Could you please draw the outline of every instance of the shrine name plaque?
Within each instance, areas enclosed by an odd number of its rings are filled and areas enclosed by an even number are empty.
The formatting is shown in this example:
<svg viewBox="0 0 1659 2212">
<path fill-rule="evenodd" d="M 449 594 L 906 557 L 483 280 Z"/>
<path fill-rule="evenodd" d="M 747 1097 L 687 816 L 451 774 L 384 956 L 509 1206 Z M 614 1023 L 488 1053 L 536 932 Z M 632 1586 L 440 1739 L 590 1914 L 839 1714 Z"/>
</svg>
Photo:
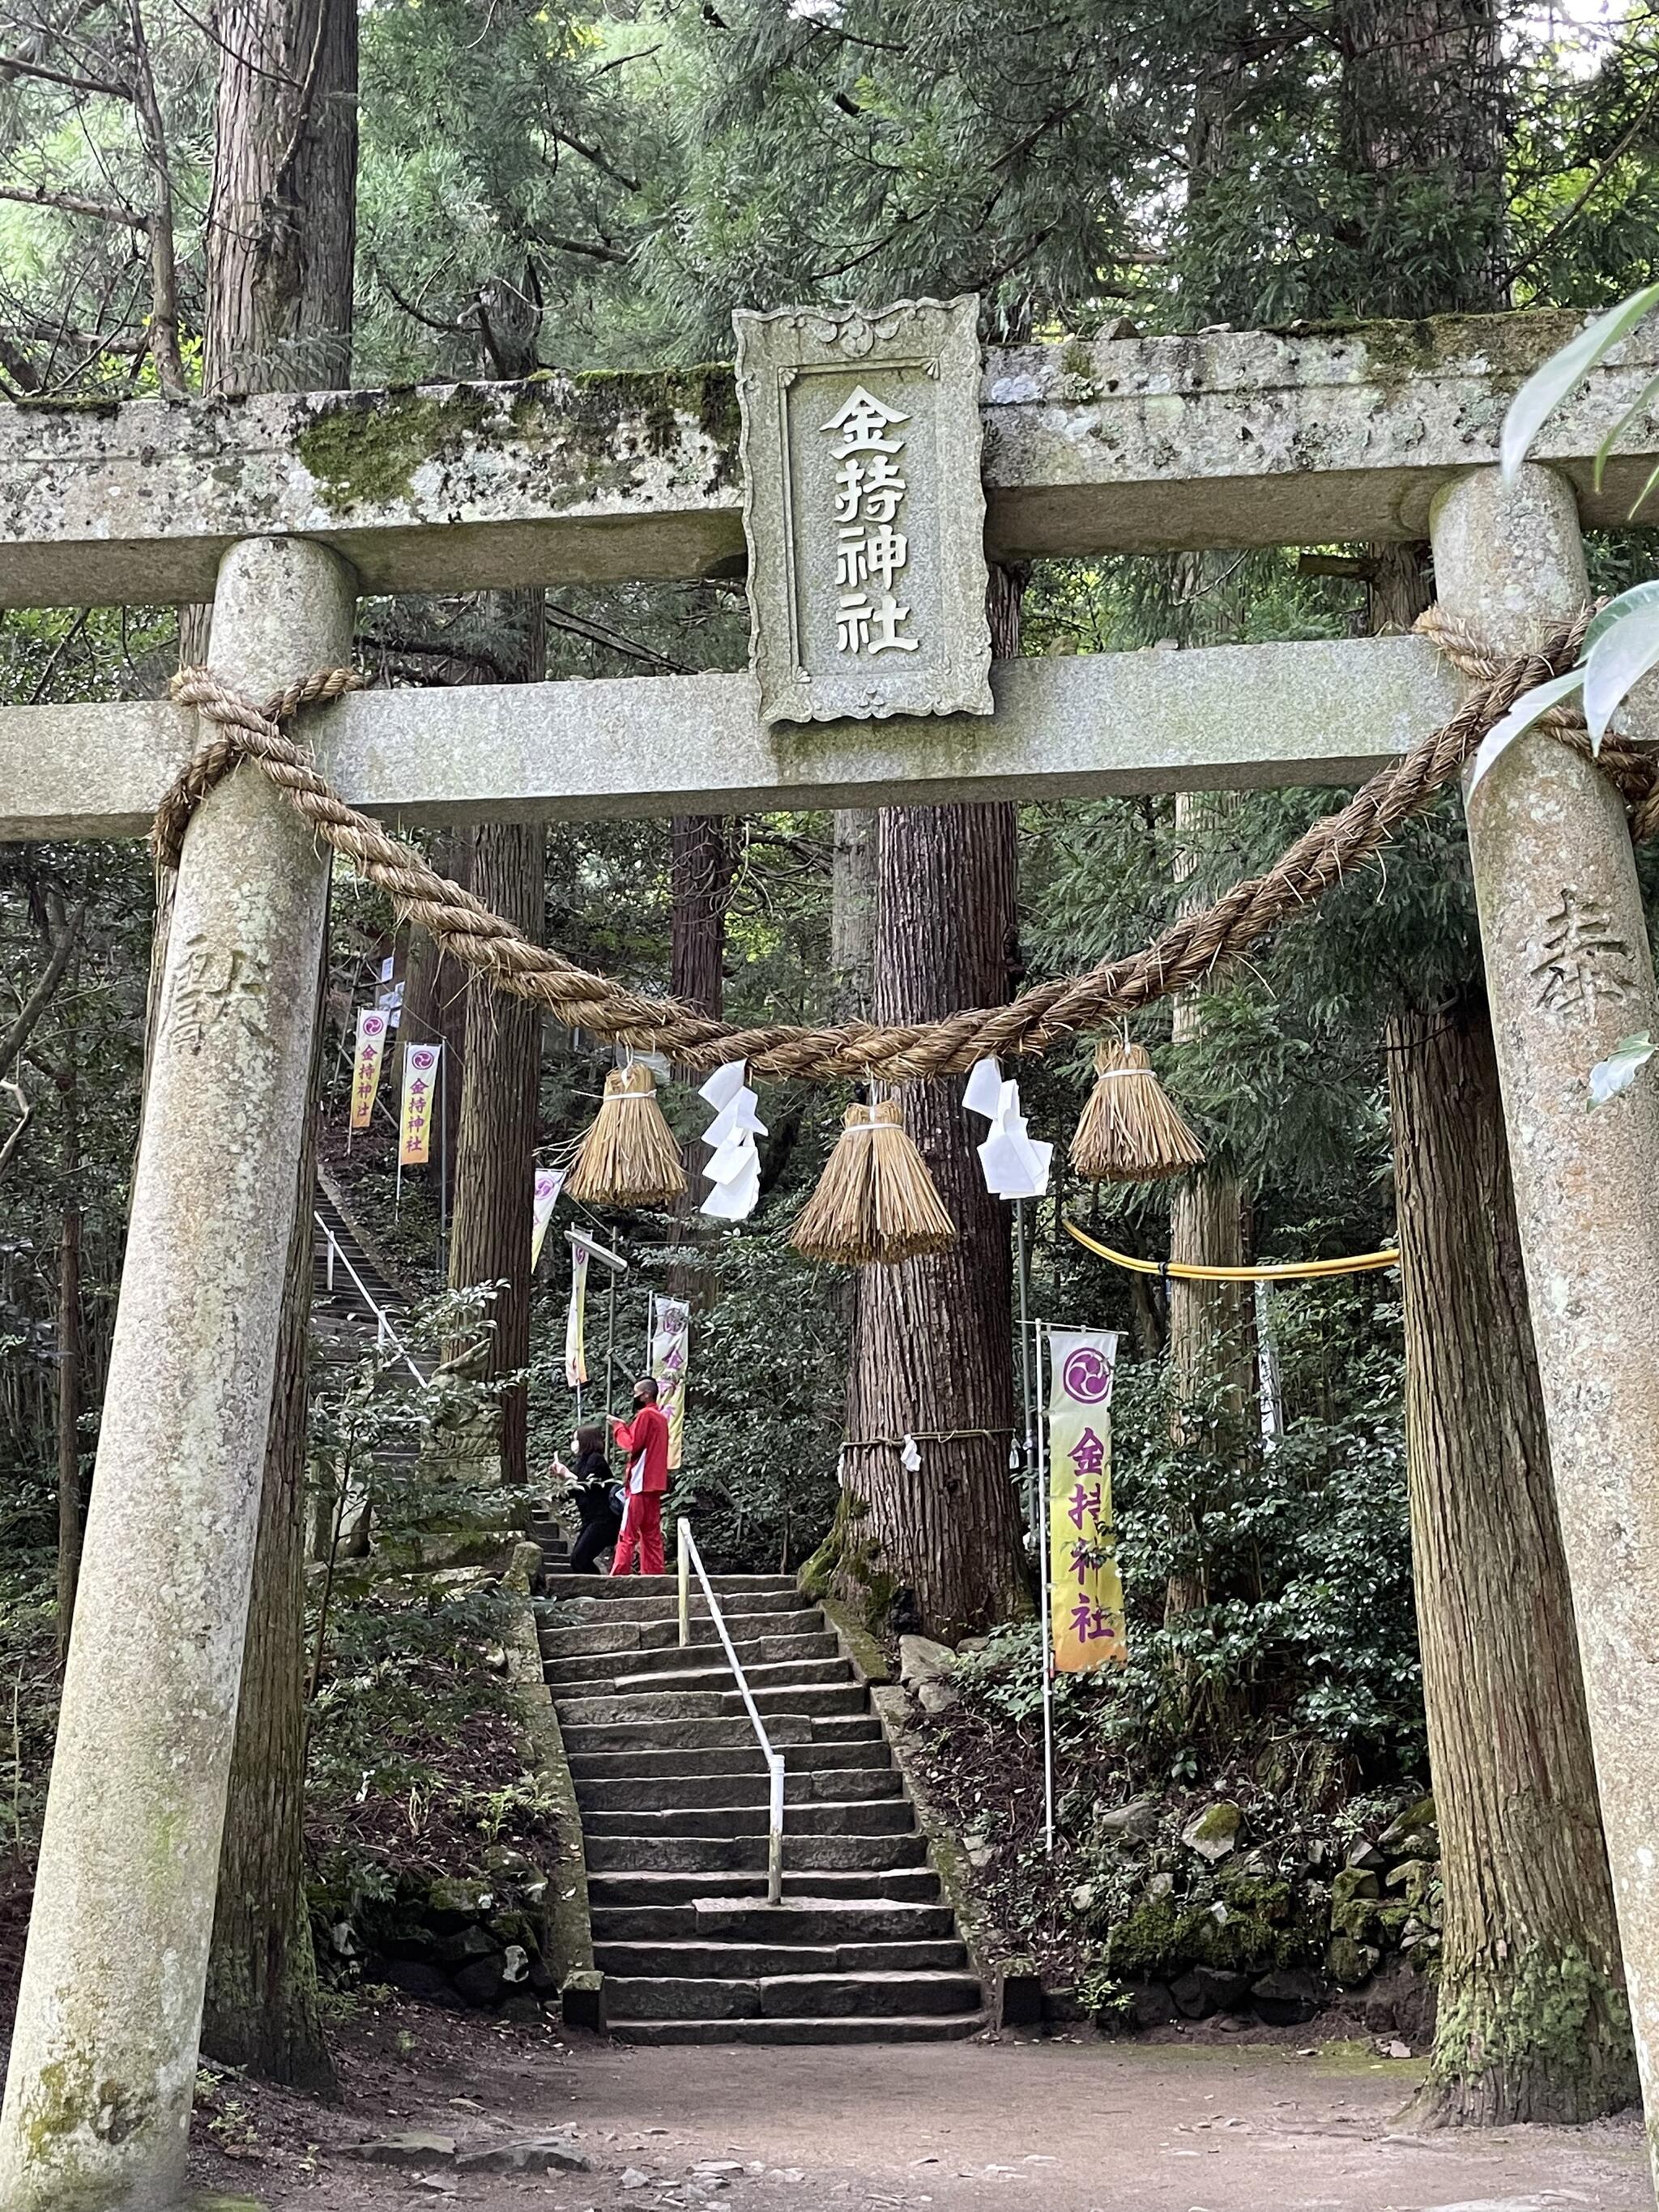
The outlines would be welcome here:
<svg viewBox="0 0 1659 2212">
<path fill-rule="evenodd" d="M 801 308 L 735 314 L 753 669 L 763 723 L 993 712 L 983 527 L 976 298 L 901 302 L 878 311 Z"/>
</svg>

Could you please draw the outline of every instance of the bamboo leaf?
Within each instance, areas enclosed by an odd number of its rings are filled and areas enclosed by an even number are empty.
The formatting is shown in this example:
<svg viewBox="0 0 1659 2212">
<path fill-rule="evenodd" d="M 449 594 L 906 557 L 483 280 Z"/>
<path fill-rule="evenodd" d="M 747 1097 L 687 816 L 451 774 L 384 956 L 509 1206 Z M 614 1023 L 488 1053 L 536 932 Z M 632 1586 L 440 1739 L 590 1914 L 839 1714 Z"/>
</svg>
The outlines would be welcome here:
<svg viewBox="0 0 1659 2212">
<path fill-rule="evenodd" d="M 1535 724 L 1542 714 L 1580 687 L 1585 677 L 1582 666 L 1543 683 L 1522 696 L 1486 734 L 1475 755 L 1468 789 L 1472 792 L 1511 743 Z"/>
<path fill-rule="evenodd" d="M 1659 390 L 1659 377 L 1647 382 L 1637 398 L 1601 439 L 1594 458 L 1593 479 L 1595 489 L 1599 493 L 1601 488 L 1606 465 L 1620 437 L 1632 421 L 1646 409 Z"/>
<path fill-rule="evenodd" d="M 1639 1070 L 1654 1056 L 1656 1048 L 1650 1035 L 1632 1035 L 1621 1039 L 1611 1055 L 1592 1066 L 1589 1079 L 1589 1105 L 1593 1108 L 1602 1105 L 1631 1087 Z"/>
<path fill-rule="evenodd" d="M 1512 482 L 1542 424 L 1613 347 L 1633 329 L 1659 300 L 1659 284 L 1655 283 L 1610 310 L 1543 363 L 1516 394 L 1506 414 L 1499 451 L 1504 482 Z"/>
<path fill-rule="evenodd" d="M 1584 714 L 1594 751 L 1597 750 L 1609 721 L 1634 684 L 1659 663 L 1659 599 L 1650 599 L 1608 628 L 1585 657 L 1583 673 Z"/>
<path fill-rule="evenodd" d="M 1650 606 L 1659 606 L 1659 580 L 1652 580 L 1632 586 L 1607 602 L 1595 615 L 1587 630 L 1581 652 L 1581 664 L 1588 659 L 1603 637 L 1627 616 Z"/>
</svg>

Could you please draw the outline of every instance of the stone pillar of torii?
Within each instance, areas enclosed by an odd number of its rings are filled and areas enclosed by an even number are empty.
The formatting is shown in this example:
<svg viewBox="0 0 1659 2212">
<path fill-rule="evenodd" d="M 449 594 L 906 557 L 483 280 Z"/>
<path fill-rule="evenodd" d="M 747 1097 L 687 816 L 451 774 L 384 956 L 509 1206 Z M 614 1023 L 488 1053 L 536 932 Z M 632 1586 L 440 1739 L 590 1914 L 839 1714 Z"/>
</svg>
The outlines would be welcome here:
<svg viewBox="0 0 1659 2212">
<path fill-rule="evenodd" d="M 1599 486 L 1592 456 L 1655 369 L 1635 338 L 1552 422 L 1512 489 L 1493 465 L 1507 397 L 1575 325 L 1571 317 L 1504 316 L 1330 331 L 1055 343 L 978 356 L 970 303 L 919 302 L 872 314 L 807 309 L 740 320 L 738 379 L 720 370 L 437 390 L 0 413 L 0 608 L 213 599 L 212 665 L 255 696 L 349 655 L 357 593 L 738 573 L 748 520 L 753 672 L 355 696 L 296 726 L 344 797 L 396 823 L 913 802 L 1356 781 L 1447 717 L 1461 687 L 1419 637 L 1020 661 L 986 672 L 984 559 L 1432 537 L 1440 598 L 1500 654 L 1527 647 L 1586 596 L 1580 527 L 1622 522 L 1659 449 L 1659 423 L 1639 414 Z M 0 2135 L 0 2194 L 9 2212 L 172 2212 L 185 2192 L 186 2142 L 288 1244 L 326 911 L 327 868 L 284 799 L 247 768 L 209 794 L 182 851 L 53 1775 Z M 1468 824 L 1528 1287 L 1644 2094 L 1659 2113 L 1659 1094 L 1650 1077 L 1595 1115 L 1584 1110 L 1589 1067 L 1659 1016 L 1624 806 L 1600 772 L 1546 734 L 1516 744 L 1472 795 Z M 0 709 L 0 837 L 135 836 L 197 741 L 193 717 L 167 704 Z"/>
</svg>

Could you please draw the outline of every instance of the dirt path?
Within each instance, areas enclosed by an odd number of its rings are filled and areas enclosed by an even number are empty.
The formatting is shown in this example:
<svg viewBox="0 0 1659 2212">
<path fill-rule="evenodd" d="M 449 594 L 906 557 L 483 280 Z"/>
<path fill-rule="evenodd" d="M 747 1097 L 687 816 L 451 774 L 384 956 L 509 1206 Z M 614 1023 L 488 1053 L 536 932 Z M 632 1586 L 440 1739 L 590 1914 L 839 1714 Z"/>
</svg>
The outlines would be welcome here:
<svg viewBox="0 0 1659 2212">
<path fill-rule="evenodd" d="M 271 2212 L 386 2212 L 442 2202 L 489 2212 L 665 2212 L 709 2204 L 738 2212 L 1653 2212 L 1634 2118 L 1580 2131 L 1516 2128 L 1486 2134 L 1412 2134 L 1390 2126 L 1419 2069 L 1346 2046 L 1306 2057 L 1283 2047 L 1004 2041 L 907 2048 L 635 2051 L 592 2042 L 571 2047 L 413 2011 L 376 2022 L 347 2052 L 348 2108 L 334 2112 L 225 2082 L 212 2100 L 201 2166 L 202 2184 L 256 2199 Z M 429 2130 L 477 2146 L 561 2129 L 592 2171 L 523 2176 L 459 2172 L 441 2156 L 398 2168 L 363 2166 L 342 2147 L 372 2134 Z"/>
</svg>

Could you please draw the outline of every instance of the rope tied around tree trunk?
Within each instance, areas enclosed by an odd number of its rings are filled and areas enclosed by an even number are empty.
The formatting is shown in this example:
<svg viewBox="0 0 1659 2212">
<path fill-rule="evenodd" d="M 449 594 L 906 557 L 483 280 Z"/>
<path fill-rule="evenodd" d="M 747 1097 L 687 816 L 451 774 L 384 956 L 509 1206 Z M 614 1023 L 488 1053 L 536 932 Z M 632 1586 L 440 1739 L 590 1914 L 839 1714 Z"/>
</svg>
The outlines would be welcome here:
<svg viewBox="0 0 1659 2212">
<path fill-rule="evenodd" d="M 1462 623 L 1434 607 L 1417 624 L 1475 686 L 1451 718 L 1365 783 L 1343 807 L 1312 823 L 1263 874 L 1239 880 L 1202 911 L 1182 917 L 1140 951 L 1102 963 L 1082 975 L 1038 984 L 1012 1003 L 910 1024 L 732 1027 L 684 1002 L 631 990 L 533 943 L 336 793 L 306 751 L 278 726 L 302 708 L 337 698 L 364 680 L 347 668 L 322 669 L 259 706 L 205 668 L 184 670 L 173 680 L 173 700 L 198 712 L 213 727 L 161 802 L 151 836 L 159 864 L 176 866 L 190 817 L 206 793 L 242 760 L 251 761 L 283 793 L 324 843 L 389 896 L 398 913 L 494 988 L 544 1006 L 562 1023 L 641 1049 L 660 1050 L 698 1072 L 738 1059 L 764 1077 L 903 1083 L 964 1073 L 981 1057 L 1036 1055 L 1200 981 L 1373 857 L 1402 823 L 1422 813 L 1474 752 L 1485 734 L 1525 691 L 1576 664 L 1594 606 L 1553 630 L 1534 651 L 1498 659 Z M 1659 833 L 1659 763 L 1626 741 L 1608 737 L 1595 760 L 1632 808 L 1632 834 L 1639 842 Z M 1587 757 L 1590 748 L 1582 717 L 1559 707 L 1538 725 Z"/>
</svg>

